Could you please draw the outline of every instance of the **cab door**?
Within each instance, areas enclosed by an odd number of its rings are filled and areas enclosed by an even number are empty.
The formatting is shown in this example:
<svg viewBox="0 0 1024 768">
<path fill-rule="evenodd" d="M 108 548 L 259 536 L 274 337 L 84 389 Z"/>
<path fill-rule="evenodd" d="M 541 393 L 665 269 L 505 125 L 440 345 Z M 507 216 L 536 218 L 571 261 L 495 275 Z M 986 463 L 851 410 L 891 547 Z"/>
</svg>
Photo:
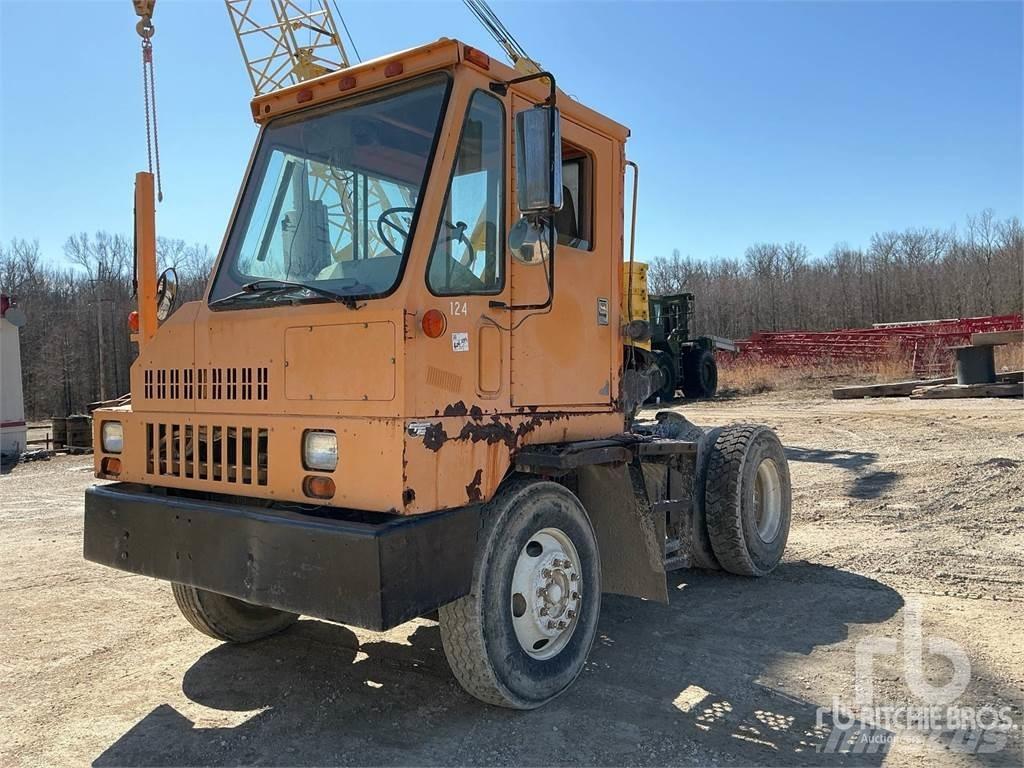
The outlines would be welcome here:
<svg viewBox="0 0 1024 768">
<path fill-rule="evenodd" d="M 563 208 L 554 218 L 559 235 L 555 255 L 555 288 L 553 304 L 548 311 L 524 310 L 511 312 L 511 400 L 514 407 L 610 406 L 612 397 L 614 343 L 618 343 L 616 330 L 611 324 L 616 248 L 612 242 L 614 142 L 562 116 L 561 124 L 563 157 Z M 512 304 L 541 304 L 547 299 L 546 262 L 526 263 L 512 257 L 509 270 Z M 534 106 L 526 100 L 513 95 L 513 113 Z M 512 222 L 520 218 L 513 193 L 511 206 Z"/>
</svg>

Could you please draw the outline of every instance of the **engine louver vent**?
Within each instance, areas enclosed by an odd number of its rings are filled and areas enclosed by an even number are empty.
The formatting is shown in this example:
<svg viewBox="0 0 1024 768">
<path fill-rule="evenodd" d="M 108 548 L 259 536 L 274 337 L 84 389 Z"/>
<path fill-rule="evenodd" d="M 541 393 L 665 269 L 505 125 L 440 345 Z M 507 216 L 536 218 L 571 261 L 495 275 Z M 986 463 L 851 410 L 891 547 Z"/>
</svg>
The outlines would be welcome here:
<svg viewBox="0 0 1024 768">
<path fill-rule="evenodd" d="M 269 373 L 267 367 L 212 367 L 195 369 L 189 368 L 157 368 L 144 370 L 144 398 L 148 400 L 220 400 L 265 401 L 269 399 Z"/>
</svg>

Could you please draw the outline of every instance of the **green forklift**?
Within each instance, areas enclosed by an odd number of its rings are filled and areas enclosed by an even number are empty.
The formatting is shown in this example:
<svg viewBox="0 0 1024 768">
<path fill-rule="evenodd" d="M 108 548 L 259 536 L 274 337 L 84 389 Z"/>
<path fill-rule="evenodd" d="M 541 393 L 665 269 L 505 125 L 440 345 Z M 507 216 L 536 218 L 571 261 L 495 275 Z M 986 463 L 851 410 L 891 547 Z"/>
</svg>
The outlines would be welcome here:
<svg viewBox="0 0 1024 768">
<path fill-rule="evenodd" d="M 691 337 L 691 326 L 694 315 L 694 293 L 681 293 L 669 295 L 649 297 L 649 319 L 651 334 L 651 346 L 655 363 L 661 371 L 661 387 L 653 394 L 648 402 L 672 402 L 680 389 L 686 399 L 710 398 L 716 394 L 718 383 L 718 374 L 715 350 L 737 351 L 736 345 L 730 340 L 720 337 L 707 335 Z"/>
</svg>

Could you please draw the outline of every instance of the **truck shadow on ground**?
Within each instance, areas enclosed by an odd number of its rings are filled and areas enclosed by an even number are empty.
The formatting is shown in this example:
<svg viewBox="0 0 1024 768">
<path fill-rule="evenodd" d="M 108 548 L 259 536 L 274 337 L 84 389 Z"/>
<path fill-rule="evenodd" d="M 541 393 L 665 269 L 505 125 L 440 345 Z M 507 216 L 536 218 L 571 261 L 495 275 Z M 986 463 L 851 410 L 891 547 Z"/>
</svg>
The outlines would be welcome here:
<svg viewBox="0 0 1024 768">
<path fill-rule="evenodd" d="M 847 495 L 859 499 L 873 499 L 881 497 L 898 482 L 900 474 L 890 471 L 869 469 L 878 462 L 879 454 L 874 452 L 835 451 L 795 446 L 785 446 L 786 457 L 791 461 L 823 464 L 845 470 L 854 474 Z"/>
<path fill-rule="evenodd" d="M 828 700 L 805 701 L 792 667 L 817 648 L 847 641 L 851 625 L 885 622 L 903 605 L 897 592 L 869 578 L 803 562 L 784 564 L 769 578 L 754 580 L 695 571 L 670 576 L 670 606 L 606 595 L 599 634 L 583 675 L 565 695 L 536 712 L 513 712 L 479 704 L 460 689 L 449 672 L 435 623 L 414 624 L 406 642 L 377 639 L 360 644 L 349 628 L 307 619 L 278 637 L 248 646 L 218 646 L 198 659 L 182 678 L 185 697 L 216 712 L 195 708 L 207 722 L 239 722 L 234 726 L 200 727 L 169 704 L 155 708 L 96 759 L 95 765 L 387 764 L 550 765 L 692 764 L 709 762 L 879 765 L 885 754 L 840 755 L 817 751 L 830 740 L 830 717 L 818 722 L 818 707 L 830 705 Z M 835 685 L 853 685 L 853 654 L 843 650 L 844 665 Z"/>
</svg>

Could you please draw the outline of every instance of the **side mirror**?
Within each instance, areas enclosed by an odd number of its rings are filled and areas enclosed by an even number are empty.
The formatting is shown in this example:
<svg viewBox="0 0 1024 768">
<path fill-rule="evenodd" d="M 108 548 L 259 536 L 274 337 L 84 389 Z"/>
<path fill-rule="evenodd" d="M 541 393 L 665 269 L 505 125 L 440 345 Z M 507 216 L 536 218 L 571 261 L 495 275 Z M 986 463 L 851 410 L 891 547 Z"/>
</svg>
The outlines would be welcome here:
<svg viewBox="0 0 1024 768">
<path fill-rule="evenodd" d="M 178 285 L 177 274 L 175 268 L 168 268 L 162 272 L 157 281 L 157 317 L 158 321 L 163 322 L 171 313 L 174 307 L 176 300 Z"/>
<path fill-rule="evenodd" d="M 554 212 L 562 208 L 562 166 L 559 110 L 554 107 L 538 106 L 518 112 L 515 117 L 516 172 L 518 207 L 522 215 Z"/>
</svg>

